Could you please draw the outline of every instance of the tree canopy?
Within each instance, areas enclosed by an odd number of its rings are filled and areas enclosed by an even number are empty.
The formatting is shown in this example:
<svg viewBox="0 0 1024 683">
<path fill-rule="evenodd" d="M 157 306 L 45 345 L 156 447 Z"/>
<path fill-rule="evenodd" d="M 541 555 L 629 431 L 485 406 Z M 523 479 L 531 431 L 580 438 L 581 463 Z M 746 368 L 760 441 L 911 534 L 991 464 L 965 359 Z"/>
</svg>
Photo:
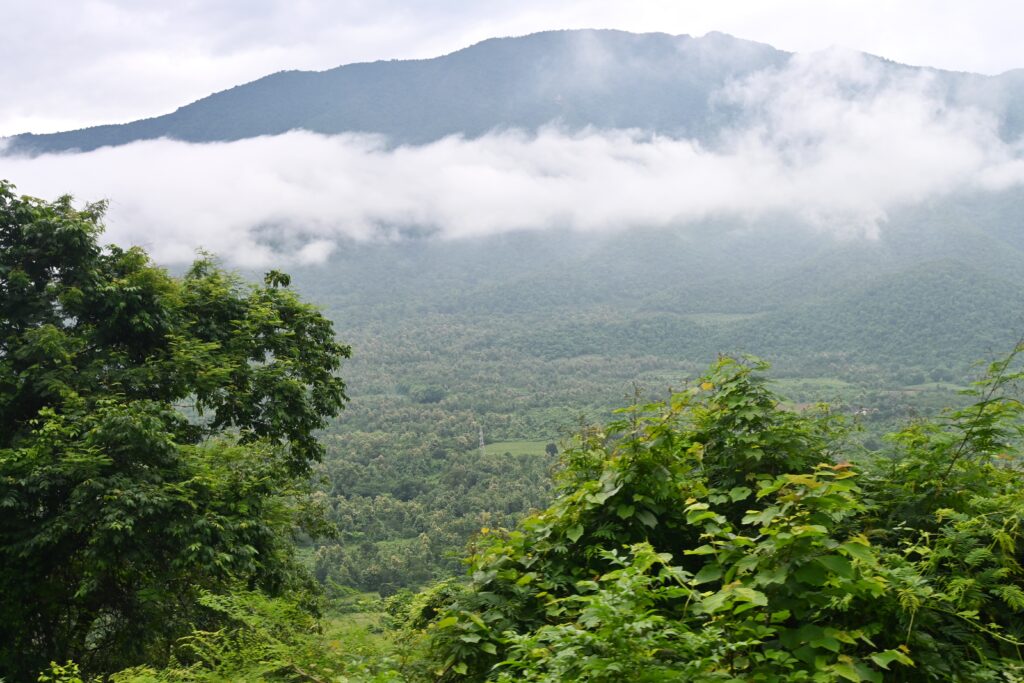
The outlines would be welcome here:
<svg viewBox="0 0 1024 683">
<path fill-rule="evenodd" d="M 213 613 L 198 604 L 199 593 L 234 586 L 280 593 L 302 580 L 293 560 L 292 530 L 307 522 L 303 502 L 310 465 L 322 456 L 315 434 L 348 400 L 337 369 L 351 350 L 336 341 L 332 323 L 288 289 L 288 276 L 271 271 L 262 286 L 248 285 L 204 255 L 180 278 L 153 264 L 141 248 L 101 247 L 103 203 L 75 208 L 69 196 L 50 202 L 17 195 L 10 184 L 0 181 L 0 596 L 0 676 L 29 681 L 48 661 L 74 659 L 89 671 L 111 671 L 126 665 L 164 659 L 173 640 Z"/>
<path fill-rule="evenodd" d="M 392 571 L 408 545 L 374 556 L 372 538 L 345 521 L 363 516 L 381 527 L 437 524 L 415 497 L 433 488 L 460 525 L 482 522 L 471 543 L 464 580 L 449 578 L 417 594 L 401 591 L 386 601 L 392 644 L 344 634 L 336 619 L 316 619 L 310 573 L 298 562 L 294 533 L 320 524 L 309 476 L 322 451 L 315 433 L 346 404 L 345 385 L 336 373 L 350 349 L 335 340 L 332 324 L 290 290 L 289 276 L 272 270 L 260 285 L 247 284 L 204 255 L 179 278 L 154 265 L 142 250 L 100 246 L 102 203 L 76 209 L 68 196 L 51 202 L 20 196 L 0 182 L 0 676 L 11 680 L 157 682 L 300 680 L 556 682 L 567 681 L 1004 681 L 1024 681 L 1024 479 L 1022 475 L 1024 343 L 988 368 L 955 408 L 932 420 L 915 420 L 867 450 L 827 405 L 786 404 L 765 379 L 767 364 L 752 357 L 721 357 L 708 373 L 661 401 L 626 407 L 604 426 L 584 427 L 567 447 L 547 449 L 557 461 L 554 502 L 542 511 L 519 514 L 549 498 L 527 488 L 473 487 L 487 467 L 526 482 L 551 462 L 542 455 L 496 460 L 475 452 L 477 421 L 439 420 L 450 441 L 432 440 L 405 424 L 398 440 L 384 432 L 407 413 L 377 412 L 351 448 L 359 460 L 324 468 L 334 486 L 372 501 L 336 506 L 333 513 L 353 544 L 309 553 L 306 559 L 339 595 L 352 594 L 333 577 L 359 578 L 350 550 Z M 438 421 L 443 404 L 465 400 L 438 376 L 388 384 L 426 421 Z M 394 500 L 364 495 L 368 478 L 393 476 Z M 473 517 L 471 495 L 507 504 L 502 515 Z M 380 462 L 384 452 L 399 451 L 406 469 L 388 471 Z M 424 532 L 415 539 L 422 558 L 449 548 L 436 548 Z M 429 476 L 445 460 L 445 478 Z"/>
<path fill-rule="evenodd" d="M 829 410 L 798 412 L 785 409 L 763 381 L 764 362 L 723 358 L 692 387 L 660 402 L 624 409 L 618 421 L 587 432 L 564 454 L 560 496 L 550 508 L 527 517 L 516 530 L 482 530 L 469 561 L 469 585 L 443 587 L 420 596 L 412 605 L 411 626 L 425 629 L 439 680 L 500 681 L 820 681 L 1021 680 L 1024 639 L 1024 571 L 1022 567 L 1024 492 L 1021 466 L 1022 406 L 1014 390 L 1024 376 L 1019 364 L 1022 344 L 970 390 L 975 403 L 935 421 L 921 421 L 889 436 L 894 449 L 876 461 L 853 449 Z"/>
</svg>

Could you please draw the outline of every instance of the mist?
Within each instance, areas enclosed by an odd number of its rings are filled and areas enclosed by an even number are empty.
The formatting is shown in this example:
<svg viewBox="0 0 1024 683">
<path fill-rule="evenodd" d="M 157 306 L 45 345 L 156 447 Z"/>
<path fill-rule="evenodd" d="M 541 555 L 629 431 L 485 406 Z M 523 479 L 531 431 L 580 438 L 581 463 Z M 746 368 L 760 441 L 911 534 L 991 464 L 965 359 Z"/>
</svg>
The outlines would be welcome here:
<svg viewBox="0 0 1024 683">
<path fill-rule="evenodd" d="M 0 177 L 13 181 L 21 192 L 50 199 L 69 192 L 81 201 L 109 199 L 107 241 L 144 246 L 161 263 L 191 261 L 197 248 L 209 249 L 233 265 L 255 267 L 276 263 L 318 263 L 346 240 L 397 240 L 412 232 L 442 240 L 556 228 L 596 233 L 655 227 L 677 229 L 713 217 L 734 220 L 737 228 L 758 230 L 764 217 L 790 216 L 793 223 L 843 239 L 877 239 L 891 211 L 958 191 L 1000 191 L 1024 183 L 1022 143 L 999 138 L 997 118 L 982 109 L 950 105 L 927 71 L 885 72 L 878 61 L 844 50 L 794 56 L 785 69 L 764 71 L 724 87 L 714 98 L 724 106 L 740 106 L 742 122 L 720 132 L 714 144 L 658 136 L 642 130 L 565 130 L 556 122 L 536 132 L 498 131 L 473 139 L 450 137 L 422 146 L 395 147 L 381 137 L 355 134 L 325 136 L 302 131 L 225 143 L 195 144 L 163 139 L 75 154 L 52 154 L 35 157 L 0 157 Z"/>
</svg>

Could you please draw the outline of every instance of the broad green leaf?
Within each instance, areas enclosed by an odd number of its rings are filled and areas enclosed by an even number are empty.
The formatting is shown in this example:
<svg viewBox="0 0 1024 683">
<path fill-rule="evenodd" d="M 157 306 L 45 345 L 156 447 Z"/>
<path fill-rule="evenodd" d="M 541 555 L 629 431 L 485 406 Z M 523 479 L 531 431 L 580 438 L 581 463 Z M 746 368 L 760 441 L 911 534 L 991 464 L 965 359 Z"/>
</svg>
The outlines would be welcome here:
<svg viewBox="0 0 1024 683">
<path fill-rule="evenodd" d="M 815 561 L 826 567 L 831 572 L 838 575 L 843 578 L 851 578 L 855 575 L 852 566 L 849 560 L 843 557 L 834 555 L 815 557 Z"/>
<path fill-rule="evenodd" d="M 439 629 L 444 629 L 453 626 L 458 623 L 458 618 L 454 616 L 450 616 L 443 619 L 437 622 L 435 626 Z"/>
<path fill-rule="evenodd" d="M 684 554 L 689 555 L 707 555 L 716 553 L 716 549 L 712 545 L 706 544 L 691 550 L 686 550 Z"/>
<path fill-rule="evenodd" d="M 870 547 L 858 542 L 849 541 L 839 546 L 840 551 L 861 562 L 868 563 L 874 563 L 875 557 Z"/>
<path fill-rule="evenodd" d="M 758 606 L 766 606 L 768 603 L 768 598 L 764 593 L 744 586 L 740 586 L 731 590 L 736 596 L 737 598 L 751 603 Z"/>
<path fill-rule="evenodd" d="M 880 652 L 871 654 L 870 657 L 876 664 L 884 669 L 889 669 L 889 665 L 894 661 L 907 666 L 913 666 L 914 662 L 909 656 L 897 649 L 890 649 Z"/>
<path fill-rule="evenodd" d="M 800 581 L 811 586 L 823 586 L 827 580 L 828 575 L 823 565 L 814 562 L 810 562 L 801 566 L 794 572 L 794 576 Z"/>
<path fill-rule="evenodd" d="M 752 494 L 752 490 L 749 487 L 743 486 L 733 488 L 729 492 L 729 497 L 734 503 L 747 498 Z"/>
<path fill-rule="evenodd" d="M 688 513 L 686 519 L 688 524 L 695 525 L 708 519 L 714 519 L 719 516 L 714 511 L 702 511 L 696 510 Z"/>
<path fill-rule="evenodd" d="M 720 579 L 723 574 L 723 569 L 718 563 L 710 563 L 704 565 L 697 573 L 692 580 L 693 584 L 698 585 Z"/>
<path fill-rule="evenodd" d="M 649 510 L 641 509 L 636 512 L 636 517 L 645 525 L 651 528 L 656 527 L 658 522 L 657 519 Z"/>
<path fill-rule="evenodd" d="M 845 663 L 837 663 L 830 668 L 843 679 L 860 683 L 862 680 L 861 676 L 853 665 Z"/>
</svg>

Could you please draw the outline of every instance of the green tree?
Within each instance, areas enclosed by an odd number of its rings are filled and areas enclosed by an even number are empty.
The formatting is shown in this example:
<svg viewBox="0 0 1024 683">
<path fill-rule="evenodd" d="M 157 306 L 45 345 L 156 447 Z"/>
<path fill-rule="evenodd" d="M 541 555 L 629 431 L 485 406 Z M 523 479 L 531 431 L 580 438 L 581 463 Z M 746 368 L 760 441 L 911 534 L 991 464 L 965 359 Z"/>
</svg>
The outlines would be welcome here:
<svg viewBox="0 0 1024 683">
<path fill-rule="evenodd" d="M 336 342 L 331 322 L 289 290 L 287 275 L 269 273 L 263 286 L 247 285 L 203 256 L 180 279 L 155 266 L 140 248 L 101 247 L 103 203 L 75 209 L 69 196 L 51 202 L 16 195 L 10 183 L 0 184 L 0 676 L 29 681 L 49 662 L 75 660 L 90 674 L 165 659 L 173 640 L 212 615 L 197 602 L 201 591 L 224 591 L 234 586 L 280 593 L 302 580 L 293 557 L 292 531 L 311 522 L 305 503 L 310 465 L 322 456 L 314 433 L 345 405 L 344 382 L 335 374 L 350 348 Z"/>
<path fill-rule="evenodd" d="M 697 385 L 662 402 L 628 408 L 606 428 L 587 431 L 564 453 L 560 495 L 549 509 L 526 517 L 516 530 L 489 530 L 476 541 L 467 588 L 436 603 L 415 603 L 430 641 L 438 680 L 499 681 L 772 681 L 1018 681 L 1024 673 L 1024 571 L 1022 565 L 1024 498 L 1021 464 L 1024 408 L 1016 393 L 1024 377 L 1023 345 L 995 364 L 972 392 L 976 403 L 933 422 L 918 423 L 890 437 L 896 448 L 887 458 L 854 464 L 843 430 L 827 410 L 799 413 L 783 409 L 759 373 L 767 364 L 722 358 Z"/>
</svg>

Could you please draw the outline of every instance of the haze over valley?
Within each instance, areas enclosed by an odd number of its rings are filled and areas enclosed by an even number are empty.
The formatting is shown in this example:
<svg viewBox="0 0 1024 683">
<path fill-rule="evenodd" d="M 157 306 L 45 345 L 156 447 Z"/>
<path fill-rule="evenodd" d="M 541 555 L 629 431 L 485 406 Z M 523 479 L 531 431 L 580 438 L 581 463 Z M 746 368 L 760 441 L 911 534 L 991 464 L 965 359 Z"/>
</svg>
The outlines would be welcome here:
<svg viewBox="0 0 1024 683">
<path fill-rule="evenodd" d="M 201 247 L 243 270 L 289 265 L 301 286 L 357 339 L 361 325 L 459 317 L 474 331 L 505 324 L 516 331 L 492 339 L 498 347 L 542 348 L 553 324 L 577 331 L 558 335 L 566 357 L 660 355 L 701 364 L 723 350 L 758 353 L 781 363 L 833 373 L 864 365 L 893 368 L 909 363 L 926 373 L 969 362 L 1011 344 L 1024 321 L 1021 204 L 1024 79 L 1017 70 L 991 77 L 902 65 L 844 48 L 800 55 L 716 32 L 700 37 L 585 30 L 492 39 L 435 59 L 354 64 L 322 72 L 283 72 L 215 94 L 159 118 L 56 134 L 15 136 L 5 140 L 4 170 L 28 193 L 51 197 L 70 190 L 80 199 L 110 198 L 106 238 L 121 244 L 141 244 L 163 264 L 187 264 Z M 662 331 L 646 340 L 631 322 L 639 315 Z M 605 316 L 624 327 L 607 339 Z"/>
</svg>

